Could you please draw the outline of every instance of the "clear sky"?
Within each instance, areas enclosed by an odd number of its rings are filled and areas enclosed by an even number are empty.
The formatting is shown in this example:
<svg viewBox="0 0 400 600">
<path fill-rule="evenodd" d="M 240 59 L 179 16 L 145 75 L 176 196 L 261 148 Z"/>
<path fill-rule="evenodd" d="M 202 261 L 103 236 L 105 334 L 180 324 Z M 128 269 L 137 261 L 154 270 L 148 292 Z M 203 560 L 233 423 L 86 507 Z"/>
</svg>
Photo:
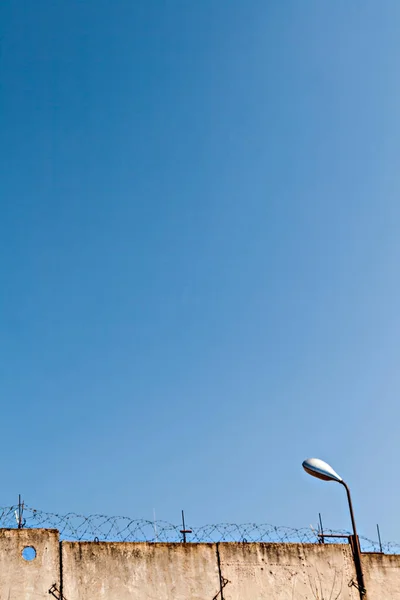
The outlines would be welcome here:
<svg viewBox="0 0 400 600">
<path fill-rule="evenodd" d="M 14 504 L 20 491 L 29 505 L 48 511 L 115 514 L 162 519 L 178 522 L 183 507 L 191 524 L 252 521 L 303 527 L 316 522 L 320 511 L 328 528 L 350 527 L 343 488 L 311 479 L 300 468 L 308 455 L 327 459 L 352 487 L 360 532 L 373 537 L 378 522 L 384 539 L 400 541 L 398 462 L 400 409 L 400 182 L 400 5 L 399 1 L 205 0 L 2 0 L 0 10 L 1 63 L 0 116 L 0 283 L 1 505 Z"/>
</svg>

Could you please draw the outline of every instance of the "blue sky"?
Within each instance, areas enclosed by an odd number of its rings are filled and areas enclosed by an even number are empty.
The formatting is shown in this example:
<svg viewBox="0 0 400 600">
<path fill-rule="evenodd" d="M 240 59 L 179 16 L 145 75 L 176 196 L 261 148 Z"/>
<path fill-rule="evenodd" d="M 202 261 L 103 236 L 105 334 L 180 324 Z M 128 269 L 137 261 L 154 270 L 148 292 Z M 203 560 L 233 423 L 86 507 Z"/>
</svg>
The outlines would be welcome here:
<svg viewBox="0 0 400 600">
<path fill-rule="evenodd" d="M 0 10 L 1 57 L 0 124 L 0 283 L 1 505 L 13 504 L 21 492 L 29 505 L 54 512 L 123 514 L 178 521 L 184 507 L 190 524 L 255 521 L 303 527 L 316 522 L 320 511 L 328 528 L 350 527 L 345 498 L 340 486 L 319 482 L 302 473 L 301 461 L 310 455 L 328 459 L 352 487 L 360 532 L 373 537 L 378 522 L 384 539 L 399 539 L 397 466 L 399 458 L 400 220 L 399 185 L 400 130 L 399 2 L 253 1 L 43 0 L 39 3 L 3 0 Z"/>
</svg>

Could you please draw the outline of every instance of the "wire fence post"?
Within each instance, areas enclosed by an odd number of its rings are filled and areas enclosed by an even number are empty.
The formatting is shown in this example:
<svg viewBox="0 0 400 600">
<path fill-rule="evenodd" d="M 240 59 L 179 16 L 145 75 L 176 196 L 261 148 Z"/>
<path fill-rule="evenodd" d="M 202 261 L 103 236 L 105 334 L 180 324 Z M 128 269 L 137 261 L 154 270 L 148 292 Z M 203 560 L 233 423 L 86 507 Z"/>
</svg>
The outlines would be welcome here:
<svg viewBox="0 0 400 600">
<path fill-rule="evenodd" d="M 381 538 L 380 533 L 379 525 L 377 523 L 377 529 L 379 544 L 380 549 L 380 553 L 383 553 L 382 546 Z"/>
<path fill-rule="evenodd" d="M 184 512 L 182 509 L 182 528 L 180 531 L 180 532 L 183 536 L 183 543 L 186 543 L 186 535 L 192 533 L 192 530 L 186 528 L 185 523 Z"/>
<path fill-rule="evenodd" d="M 323 545 L 325 543 L 323 527 L 322 522 L 321 513 L 319 513 L 319 517 L 320 533 L 320 540 Z"/>
</svg>

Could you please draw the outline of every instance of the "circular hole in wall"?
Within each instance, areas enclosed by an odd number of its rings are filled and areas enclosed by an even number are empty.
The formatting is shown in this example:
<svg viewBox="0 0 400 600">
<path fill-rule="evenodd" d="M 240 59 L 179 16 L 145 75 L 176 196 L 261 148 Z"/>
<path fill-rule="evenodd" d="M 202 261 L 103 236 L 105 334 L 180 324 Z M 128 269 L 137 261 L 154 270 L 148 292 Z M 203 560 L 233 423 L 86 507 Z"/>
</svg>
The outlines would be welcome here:
<svg viewBox="0 0 400 600">
<path fill-rule="evenodd" d="M 31 561 L 35 559 L 36 557 L 36 552 L 35 548 L 31 546 L 26 546 L 22 551 L 22 555 L 23 559 L 27 561 Z"/>
</svg>

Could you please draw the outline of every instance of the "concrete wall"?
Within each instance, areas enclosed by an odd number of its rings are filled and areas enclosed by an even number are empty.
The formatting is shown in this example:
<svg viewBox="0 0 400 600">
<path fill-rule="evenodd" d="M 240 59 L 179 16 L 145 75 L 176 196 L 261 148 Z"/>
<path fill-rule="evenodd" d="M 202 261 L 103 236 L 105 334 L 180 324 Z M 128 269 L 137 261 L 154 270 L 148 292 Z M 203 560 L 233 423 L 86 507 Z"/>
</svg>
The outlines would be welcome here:
<svg viewBox="0 0 400 600">
<path fill-rule="evenodd" d="M 187 599 L 196 600 L 211 599 L 217 595 L 220 587 L 216 550 L 216 546 L 205 544 L 185 544 L 113 543 L 62 543 L 63 569 L 63 594 L 67 600 L 87 600 L 100 599 L 131 600 L 135 599 L 148 600 L 164 599 L 169 600 Z"/>
<path fill-rule="evenodd" d="M 26 529 L 16 530 L 10 530 L 0 529 L 0 600 L 37 600 L 41 598 L 49 598 L 49 590 L 53 584 L 60 580 L 60 568 L 58 531 L 52 530 L 30 530 Z M 31 561 L 25 561 L 22 556 L 22 551 L 27 547 L 34 547 L 36 551 L 36 558 Z"/>
<path fill-rule="evenodd" d="M 356 580 L 351 552 L 348 545 L 259 544 L 246 543 L 195 544 L 106 543 L 84 542 L 59 542 L 57 530 L 0 530 L 0 600 L 37 600 L 41 598 L 64 600 L 307 600 L 359 600 L 360 594 L 353 584 Z M 363 556 L 363 566 L 368 600 L 400 600 L 400 556 L 372 554 Z M 23 559 L 22 550 L 30 546 L 36 549 L 36 557 L 31 562 Z"/>
<path fill-rule="evenodd" d="M 258 599 L 295 600 L 321 599 L 332 600 L 339 598 L 343 600 L 355 600 L 360 597 L 356 588 L 348 585 L 351 580 L 356 578 L 349 546 L 312 544 L 308 545 L 288 544 L 220 544 L 221 572 L 228 581 L 224 591 L 224 600 Z"/>
<path fill-rule="evenodd" d="M 365 554 L 363 557 L 363 568 L 366 588 L 368 592 L 368 600 L 373 600 L 381 598 L 385 600 L 400 600 L 400 555 Z"/>
</svg>

